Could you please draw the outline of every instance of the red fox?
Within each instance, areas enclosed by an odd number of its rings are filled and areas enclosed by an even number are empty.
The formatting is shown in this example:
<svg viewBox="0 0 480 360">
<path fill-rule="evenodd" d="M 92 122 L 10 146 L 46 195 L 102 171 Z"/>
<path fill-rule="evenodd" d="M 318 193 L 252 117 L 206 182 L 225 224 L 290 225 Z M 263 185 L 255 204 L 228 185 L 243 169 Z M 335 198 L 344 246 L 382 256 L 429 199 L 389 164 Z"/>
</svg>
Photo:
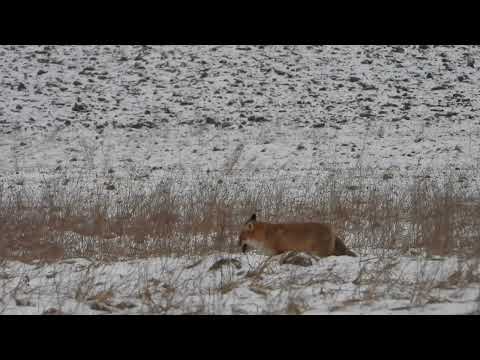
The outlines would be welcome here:
<svg viewBox="0 0 480 360">
<path fill-rule="evenodd" d="M 246 223 L 239 236 L 239 245 L 244 253 L 250 248 L 255 248 L 271 255 L 276 255 L 288 251 L 310 252 L 321 257 L 346 255 L 356 257 L 357 255 L 347 248 L 343 241 L 336 235 L 331 225 L 318 223 L 290 223 L 280 224 L 260 222 L 256 222 L 256 214 L 253 214 Z"/>
</svg>

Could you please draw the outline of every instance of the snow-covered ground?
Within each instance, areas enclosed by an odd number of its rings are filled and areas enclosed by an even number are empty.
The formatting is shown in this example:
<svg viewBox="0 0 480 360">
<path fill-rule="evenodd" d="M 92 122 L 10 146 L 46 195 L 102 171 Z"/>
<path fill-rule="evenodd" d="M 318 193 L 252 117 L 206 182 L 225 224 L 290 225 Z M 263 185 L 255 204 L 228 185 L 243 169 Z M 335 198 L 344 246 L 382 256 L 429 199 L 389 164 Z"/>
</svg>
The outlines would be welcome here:
<svg viewBox="0 0 480 360">
<path fill-rule="evenodd" d="M 364 167 L 406 176 L 426 172 L 434 176 L 447 167 L 454 171 L 466 173 L 469 180 L 476 181 L 478 174 L 469 172 L 478 167 L 480 124 L 478 117 L 480 74 L 474 64 L 480 53 L 477 46 L 394 47 L 390 46 L 327 46 L 4 46 L 0 48 L 0 83 L 1 87 L 0 120 L 0 166 L 2 178 L 21 177 L 27 185 L 49 176 L 73 176 L 80 171 L 101 180 L 111 169 L 110 178 L 119 182 L 134 171 L 140 181 L 154 180 L 166 173 L 194 174 L 219 171 L 223 174 L 234 158 L 232 172 L 236 178 L 250 179 L 250 171 L 272 177 L 284 174 L 300 179 L 319 172 Z"/>
<path fill-rule="evenodd" d="M 286 179 L 292 188 L 338 171 L 349 181 L 356 178 L 397 190 L 419 175 L 439 179 L 445 175 L 457 177 L 462 186 L 477 196 L 480 188 L 480 99 L 479 46 L 231 46 L 0 46 L 0 185 L 12 189 L 33 188 L 47 179 L 58 179 L 65 188 L 79 176 L 115 194 L 132 179 L 141 188 L 170 175 L 182 181 L 177 186 L 185 188 L 201 176 L 216 176 L 246 187 Z M 467 313 L 478 312 L 478 263 L 471 280 L 463 280 L 465 263 L 455 258 L 434 259 L 396 254 L 393 258 L 369 259 L 376 254 L 367 253 L 359 258 L 332 258 L 315 260 L 311 266 L 280 265 L 276 258 L 261 279 L 244 275 L 266 258 L 259 255 L 235 255 L 238 267 L 226 266 L 214 272 L 207 269 L 224 253 L 199 258 L 200 264 L 185 270 L 194 257 L 160 258 L 104 264 L 75 259 L 44 266 L 7 262 L 0 266 L 1 308 L 4 313 L 40 313 L 53 307 L 67 313 L 96 313 L 99 308 L 112 313 L 288 313 Z"/>
<path fill-rule="evenodd" d="M 219 253 L 207 256 L 163 257 L 146 260 L 121 261 L 108 264 L 81 259 L 71 259 L 48 265 L 7 262 L 0 270 L 2 280 L 0 310 L 2 314 L 40 314 L 44 313 L 85 314 L 186 314 L 471 314 L 480 312 L 479 270 L 478 263 L 455 258 L 431 258 L 368 251 L 356 258 L 346 257 L 314 258 L 305 254 L 292 256 L 288 254 L 271 258 L 257 254 L 233 255 Z M 283 263 L 282 259 L 297 259 L 297 264 Z"/>
</svg>

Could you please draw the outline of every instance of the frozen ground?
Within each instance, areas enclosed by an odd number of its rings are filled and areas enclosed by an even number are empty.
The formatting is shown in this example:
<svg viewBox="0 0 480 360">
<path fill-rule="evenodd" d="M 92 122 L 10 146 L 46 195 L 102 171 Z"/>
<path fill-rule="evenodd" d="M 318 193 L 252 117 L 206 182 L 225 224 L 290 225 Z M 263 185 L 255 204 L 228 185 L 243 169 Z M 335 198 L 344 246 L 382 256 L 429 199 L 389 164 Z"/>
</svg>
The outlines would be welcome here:
<svg viewBox="0 0 480 360">
<path fill-rule="evenodd" d="M 298 180 L 333 170 L 369 168 L 394 174 L 393 180 L 423 172 L 435 177 L 447 167 L 467 178 L 465 185 L 478 180 L 480 120 L 478 116 L 480 74 L 476 68 L 479 48 L 475 46 L 398 47 L 394 46 L 328 46 L 4 46 L 0 48 L 0 83 L 2 91 L 0 107 L 0 176 L 26 185 L 51 176 L 71 177 L 80 172 L 101 182 L 107 174 L 111 182 L 120 182 L 133 172 L 137 181 L 148 181 L 167 174 L 224 173 L 231 163 L 230 174 L 248 181 L 253 173 L 270 178 L 283 174 Z"/>
<path fill-rule="evenodd" d="M 123 183 L 133 180 L 142 186 L 168 175 L 182 180 L 182 187 L 202 176 L 217 176 L 249 186 L 283 177 L 293 186 L 336 171 L 397 189 L 418 175 L 439 178 L 448 172 L 457 176 L 462 185 L 478 195 L 480 147 L 480 75 L 478 71 L 480 48 L 476 46 L 326 46 L 0 46 L 0 184 L 11 188 L 34 187 L 46 179 L 60 179 L 64 187 L 80 175 L 116 194 Z M 427 259 L 420 255 L 381 254 L 367 252 L 358 258 L 331 258 L 312 261 L 312 266 L 280 265 L 278 257 L 258 276 L 246 276 L 267 258 L 260 255 L 232 256 L 238 261 L 214 271 L 207 270 L 220 258 L 229 258 L 233 255 L 218 254 L 202 257 L 159 258 L 103 264 L 77 258 L 49 265 L 6 262 L 0 265 L 1 313 L 42 313 L 52 308 L 67 313 L 302 313 L 307 314 L 330 313 L 478 313 L 478 265 L 455 258 Z"/>
<path fill-rule="evenodd" d="M 420 255 L 408 256 L 370 251 L 357 258 L 339 257 L 316 259 L 305 255 L 269 257 L 251 254 L 245 256 L 220 254 L 198 257 L 169 257 L 146 260 L 122 261 L 109 264 L 93 262 L 83 259 L 72 259 L 49 265 L 28 265 L 16 262 L 8 262 L 1 267 L 0 275 L 2 279 L 0 307 L 1 314 L 35 314 L 52 313 L 75 314 L 321 314 L 472 314 L 480 312 L 479 273 L 478 263 L 454 258 L 426 258 Z M 282 259 L 297 260 L 296 264 L 283 263 Z"/>
</svg>

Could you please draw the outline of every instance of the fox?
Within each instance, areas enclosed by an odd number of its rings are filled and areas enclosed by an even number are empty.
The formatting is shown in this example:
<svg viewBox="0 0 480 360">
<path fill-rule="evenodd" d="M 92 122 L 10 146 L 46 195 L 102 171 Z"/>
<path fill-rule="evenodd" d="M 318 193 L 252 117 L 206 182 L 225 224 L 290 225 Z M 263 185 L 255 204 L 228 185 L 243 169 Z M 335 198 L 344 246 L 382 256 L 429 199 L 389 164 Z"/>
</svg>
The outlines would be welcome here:
<svg viewBox="0 0 480 360">
<path fill-rule="evenodd" d="M 311 253 L 320 257 L 337 256 L 345 256 L 358 257 L 355 253 L 348 249 L 344 242 L 335 232 L 333 228 L 330 224 L 317 223 L 313 222 L 295 223 L 275 223 L 257 222 L 255 212 L 244 225 L 239 235 L 238 245 L 241 249 L 242 253 L 246 253 L 249 249 L 257 249 L 268 255 L 278 255 L 288 251 L 294 251 Z"/>
</svg>

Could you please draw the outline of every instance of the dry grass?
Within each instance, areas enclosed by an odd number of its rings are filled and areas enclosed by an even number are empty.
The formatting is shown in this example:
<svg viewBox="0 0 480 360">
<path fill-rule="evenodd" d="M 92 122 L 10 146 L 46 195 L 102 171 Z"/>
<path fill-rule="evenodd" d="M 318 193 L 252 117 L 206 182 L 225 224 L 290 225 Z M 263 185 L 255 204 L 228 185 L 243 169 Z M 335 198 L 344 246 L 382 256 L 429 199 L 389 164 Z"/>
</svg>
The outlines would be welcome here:
<svg viewBox="0 0 480 360">
<path fill-rule="evenodd" d="M 289 179 L 259 180 L 254 187 L 249 188 L 235 181 L 235 177 L 220 174 L 201 176 L 187 184 L 179 177 L 166 177 L 151 185 L 140 184 L 134 181 L 116 185 L 116 191 L 107 191 L 103 185 L 87 186 L 88 181 L 80 179 L 70 180 L 67 185 L 60 179 L 43 182 L 39 189 L 0 182 L 0 258 L 51 261 L 72 257 L 83 257 L 110 260 L 161 255 L 202 254 L 217 251 L 237 252 L 237 234 L 242 223 L 256 210 L 260 218 L 269 221 L 287 221 L 306 220 L 332 222 L 350 245 L 360 251 L 364 248 L 413 250 L 418 248 L 430 254 L 450 254 L 459 253 L 477 256 L 480 252 L 480 202 L 450 177 L 437 181 L 421 175 L 407 187 L 387 186 L 381 175 L 373 186 L 365 181 L 365 169 L 354 173 L 333 173 L 325 178 L 315 177 L 311 183 L 295 184 Z"/>
</svg>

